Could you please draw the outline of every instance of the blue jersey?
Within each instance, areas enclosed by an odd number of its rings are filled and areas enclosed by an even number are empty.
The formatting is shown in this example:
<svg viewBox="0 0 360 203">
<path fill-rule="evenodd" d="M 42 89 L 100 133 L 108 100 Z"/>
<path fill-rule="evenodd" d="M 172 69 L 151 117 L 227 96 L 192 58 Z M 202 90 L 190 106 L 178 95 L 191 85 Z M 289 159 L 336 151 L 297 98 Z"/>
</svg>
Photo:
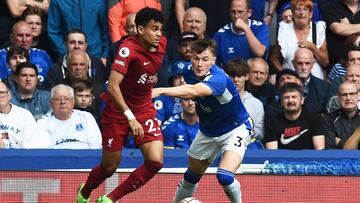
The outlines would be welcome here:
<svg viewBox="0 0 360 203">
<path fill-rule="evenodd" d="M 164 122 L 162 126 L 163 139 L 164 143 L 164 147 L 177 148 L 189 148 L 197 133 L 199 129 L 199 123 L 195 123 L 194 125 L 190 125 L 188 124 L 182 119 L 181 114 L 178 114 Z"/>
<path fill-rule="evenodd" d="M 177 114 L 181 113 L 183 109 L 180 102 L 180 99 L 176 97 L 172 97 L 162 95 L 158 97 L 153 99 L 154 106 L 157 112 L 156 114 L 156 118 L 162 122 L 163 122 L 168 119 L 172 116 L 174 116 Z"/>
<path fill-rule="evenodd" d="M 200 120 L 200 130 L 205 136 L 212 137 L 217 137 L 227 133 L 245 123 L 250 131 L 251 129 L 250 123 L 248 122 L 249 115 L 241 101 L 239 93 L 231 79 L 221 68 L 214 64 L 210 69 L 206 76 L 203 80 L 198 80 L 193 72 L 192 68 L 190 67 L 183 72 L 185 81 L 189 84 L 195 84 L 200 82 L 208 86 L 212 91 L 212 95 L 203 97 L 196 97 L 195 99 L 197 112 Z"/>
<path fill-rule="evenodd" d="M 216 41 L 217 47 L 216 51 L 217 61 L 216 59 L 217 64 L 227 64 L 229 60 L 236 58 L 241 58 L 246 60 L 250 58 L 255 56 L 251 51 L 246 37 L 244 33 L 235 33 L 232 28 L 232 23 L 229 23 L 222 28 L 217 31 L 214 36 L 214 40 Z M 262 44 L 268 49 L 269 45 L 269 31 L 267 25 L 262 22 L 249 19 L 248 25 L 256 37 L 260 42 Z"/>
<path fill-rule="evenodd" d="M 38 69 L 38 74 L 40 84 L 41 82 L 42 84 L 47 75 L 48 70 L 50 69 L 52 65 L 52 61 L 47 53 L 43 50 L 35 48 L 31 48 L 29 52 L 30 60 L 30 62 L 36 65 Z M 11 74 L 11 70 L 8 65 L 6 61 L 7 53 L 9 48 L 5 48 L 0 50 L 0 78 L 3 79 L 7 79 Z"/>
</svg>

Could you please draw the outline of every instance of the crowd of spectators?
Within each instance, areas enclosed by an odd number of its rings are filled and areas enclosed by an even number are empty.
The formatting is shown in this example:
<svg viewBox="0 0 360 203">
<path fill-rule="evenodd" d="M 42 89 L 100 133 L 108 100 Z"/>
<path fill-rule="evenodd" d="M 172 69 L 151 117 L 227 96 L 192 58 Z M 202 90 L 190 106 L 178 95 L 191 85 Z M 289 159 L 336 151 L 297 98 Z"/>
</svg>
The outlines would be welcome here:
<svg viewBox="0 0 360 203">
<path fill-rule="evenodd" d="M 101 113 L 108 98 L 102 97 L 107 88 L 107 82 L 114 58 L 119 52 L 118 47 L 127 37 L 136 35 L 135 16 L 141 8 L 150 7 L 163 11 L 165 18 L 164 33 L 168 41 L 166 52 L 159 72 L 157 86 L 177 86 L 185 84 L 181 71 L 191 68 L 191 44 L 198 39 L 213 39 L 216 43 L 216 63 L 232 78 L 251 117 L 254 124 L 252 143 L 257 143 L 255 148 L 282 149 L 360 149 L 360 19 L 359 0 L 232 0 L 216 1 L 178 0 L 166 1 L 152 0 L 138 1 L 120 0 L 108 8 L 109 2 L 101 0 L 84 1 L 60 0 L 9 0 L 0 2 L 0 122 L 0 148 L 101 148 Z M 158 121 L 164 134 L 164 145 L 168 148 L 189 148 L 199 127 L 194 100 L 161 96 L 153 99 Z M 275 35 L 275 42 L 271 43 L 271 32 Z M 136 147 L 130 139 L 128 147 Z"/>
</svg>

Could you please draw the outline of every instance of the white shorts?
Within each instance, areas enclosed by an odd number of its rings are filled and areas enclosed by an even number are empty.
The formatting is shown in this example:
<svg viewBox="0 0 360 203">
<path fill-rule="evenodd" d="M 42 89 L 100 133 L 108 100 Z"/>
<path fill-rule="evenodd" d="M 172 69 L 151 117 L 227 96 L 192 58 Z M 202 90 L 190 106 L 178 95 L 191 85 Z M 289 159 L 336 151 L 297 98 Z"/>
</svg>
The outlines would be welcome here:
<svg viewBox="0 0 360 203">
<path fill-rule="evenodd" d="M 219 151 L 222 153 L 227 150 L 235 152 L 243 157 L 251 138 L 250 131 L 247 129 L 245 124 L 244 124 L 219 137 L 208 137 L 199 131 L 196 136 L 191 145 L 187 153 L 191 157 L 198 160 L 207 160 L 211 165 L 216 158 Z"/>
</svg>

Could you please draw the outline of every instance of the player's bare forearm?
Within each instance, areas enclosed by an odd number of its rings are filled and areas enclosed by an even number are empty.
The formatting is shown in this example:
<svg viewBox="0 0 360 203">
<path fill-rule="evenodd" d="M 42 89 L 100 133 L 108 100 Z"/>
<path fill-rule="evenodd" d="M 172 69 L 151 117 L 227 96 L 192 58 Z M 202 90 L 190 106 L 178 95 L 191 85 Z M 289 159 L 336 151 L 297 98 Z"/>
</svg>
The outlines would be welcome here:
<svg viewBox="0 0 360 203">
<path fill-rule="evenodd" d="M 123 97 L 120 87 L 120 85 L 124 77 L 125 76 L 116 71 L 111 71 L 111 73 L 109 77 L 108 88 L 108 93 L 110 97 L 112 100 L 121 111 L 125 111 L 125 110 L 129 109 Z"/>
<path fill-rule="evenodd" d="M 208 96 L 212 94 L 212 92 L 210 88 L 204 84 L 198 83 L 199 84 L 192 85 L 188 84 L 175 87 L 161 88 L 154 88 L 152 91 L 152 97 L 154 98 L 163 95 L 175 97 L 184 98 L 192 98 L 202 96 Z"/>
<path fill-rule="evenodd" d="M 109 82 L 108 91 L 109 95 L 113 102 L 115 102 L 117 107 L 122 111 L 129 109 L 122 95 L 120 88 L 115 86 L 111 86 Z"/>
</svg>

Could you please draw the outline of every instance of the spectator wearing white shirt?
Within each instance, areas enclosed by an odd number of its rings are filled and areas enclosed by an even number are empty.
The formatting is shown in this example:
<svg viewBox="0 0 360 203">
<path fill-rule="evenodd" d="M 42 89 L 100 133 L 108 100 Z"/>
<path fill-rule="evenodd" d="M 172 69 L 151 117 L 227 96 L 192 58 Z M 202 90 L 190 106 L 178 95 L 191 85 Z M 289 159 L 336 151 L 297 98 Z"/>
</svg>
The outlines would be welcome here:
<svg viewBox="0 0 360 203">
<path fill-rule="evenodd" d="M 2 80 L 0 83 L 0 148 L 41 148 L 47 145 L 42 145 L 42 143 L 46 143 L 46 138 L 42 139 L 41 135 L 34 134 L 34 127 L 36 123 L 34 118 L 31 113 L 27 110 L 10 103 L 11 94 L 6 84 Z"/>
<path fill-rule="evenodd" d="M 88 112 L 78 110 L 74 110 L 74 91 L 72 87 L 61 84 L 60 83 L 51 89 L 51 96 L 50 103 L 52 110 L 52 112 L 45 115 L 37 121 L 38 133 L 47 135 L 50 139 L 50 148 L 75 149 L 101 149 L 101 133 L 94 117 Z"/>
</svg>

